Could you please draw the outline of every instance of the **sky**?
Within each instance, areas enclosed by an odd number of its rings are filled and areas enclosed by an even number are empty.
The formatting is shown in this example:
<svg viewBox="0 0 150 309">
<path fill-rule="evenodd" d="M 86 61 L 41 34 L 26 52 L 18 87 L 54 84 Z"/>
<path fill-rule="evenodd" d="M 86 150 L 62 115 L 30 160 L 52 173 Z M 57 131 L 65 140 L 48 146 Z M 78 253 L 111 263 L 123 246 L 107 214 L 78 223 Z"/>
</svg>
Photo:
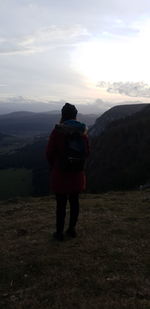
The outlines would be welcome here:
<svg viewBox="0 0 150 309">
<path fill-rule="evenodd" d="M 26 100 L 39 100 L 45 102 L 66 101 L 75 104 L 93 104 L 93 110 L 97 106 L 116 104 L 127 102 L 150 102 L 150 6 L 150 1 L 145 0 L 49 0 L 0 0 L 0 100 L 14 100 L 21 97 Z"/>
</svg>

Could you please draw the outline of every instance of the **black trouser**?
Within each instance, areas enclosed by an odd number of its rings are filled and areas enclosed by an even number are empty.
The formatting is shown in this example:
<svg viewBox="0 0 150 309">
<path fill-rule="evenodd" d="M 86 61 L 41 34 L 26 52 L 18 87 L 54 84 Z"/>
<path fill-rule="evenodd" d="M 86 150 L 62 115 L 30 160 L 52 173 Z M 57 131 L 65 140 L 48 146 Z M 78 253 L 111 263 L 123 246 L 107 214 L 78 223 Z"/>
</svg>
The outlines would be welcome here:
<svg viewBox="0 0 150 309">
<path fill-rule="evenodd" d="M 79 212 L 79 194 L 77 193 L 74 193 L 70 194 L 56 194 L 56 203 L 57 201 L 56 210 L 56 229 L 57 233 L 63 233 L 65 220 L 67 200 L 69 200 L 70 208 L 70 214 L 69 229 L 73 229 L 75 226 L 78 218 Z"/>
</svg>

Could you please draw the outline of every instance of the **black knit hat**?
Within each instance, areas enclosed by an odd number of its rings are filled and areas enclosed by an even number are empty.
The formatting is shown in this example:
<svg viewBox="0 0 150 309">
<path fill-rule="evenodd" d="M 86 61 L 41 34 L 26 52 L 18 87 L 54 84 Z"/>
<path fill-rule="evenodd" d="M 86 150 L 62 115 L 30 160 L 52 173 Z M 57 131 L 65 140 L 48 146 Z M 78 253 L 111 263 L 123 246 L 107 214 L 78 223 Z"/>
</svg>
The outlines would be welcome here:
<svg viewBox="0 0 150 309">
<path fill-rule="evenodd" d="M 75 106 L 69 103 L 66 103 L 63 107 L 61 111 L 62 113 L 62 121 L 73 119 L 75 119 L 78 111 L 77 110 Z"/>
</svg>

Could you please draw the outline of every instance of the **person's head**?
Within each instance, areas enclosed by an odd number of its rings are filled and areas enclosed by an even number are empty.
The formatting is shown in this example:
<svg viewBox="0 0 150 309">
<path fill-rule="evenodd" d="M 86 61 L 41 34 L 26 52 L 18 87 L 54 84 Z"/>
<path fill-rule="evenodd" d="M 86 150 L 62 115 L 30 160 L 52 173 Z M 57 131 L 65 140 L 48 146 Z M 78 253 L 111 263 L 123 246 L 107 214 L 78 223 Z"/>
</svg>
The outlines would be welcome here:
<svg viewBox="0 0 150 309">
<path fill-rule="evenodd" d="M 61 111 L 62 115 L 61 120 L 61 122 L 63 122 L 67 120 L 76 119 L 77 113 L 78 112 L 75 106 L 69 103 L 66 103 L 63 107 Z"/>
</svg>

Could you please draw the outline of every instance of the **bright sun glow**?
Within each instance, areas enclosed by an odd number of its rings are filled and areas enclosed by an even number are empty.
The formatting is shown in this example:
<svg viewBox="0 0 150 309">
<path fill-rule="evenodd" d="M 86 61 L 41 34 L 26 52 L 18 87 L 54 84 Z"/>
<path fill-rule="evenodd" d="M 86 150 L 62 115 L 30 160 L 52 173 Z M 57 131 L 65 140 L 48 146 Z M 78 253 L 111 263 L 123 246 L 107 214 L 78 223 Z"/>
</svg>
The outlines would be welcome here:
<svg viewBox="0 0 150 309">
<path fill-rule="evenodd" d="M 108 81 L 135 81 L 139 80 L 142 81 L 149 82 L 150 63 L 149 59 L 150 51 L 150 44 L 149 40 L 150 34 L 150 22 L 144 25 L 135 37 L 129 37 L 127 38 L 106 36 L 98 39 L 94 39 L 90 41 L 82 43 L 78 46 L 72 55 L 72 62 L 73 68 L 86 77 L 91 83 L 95 84 L 99 81 L 103 80 Z"/>
</svg>

